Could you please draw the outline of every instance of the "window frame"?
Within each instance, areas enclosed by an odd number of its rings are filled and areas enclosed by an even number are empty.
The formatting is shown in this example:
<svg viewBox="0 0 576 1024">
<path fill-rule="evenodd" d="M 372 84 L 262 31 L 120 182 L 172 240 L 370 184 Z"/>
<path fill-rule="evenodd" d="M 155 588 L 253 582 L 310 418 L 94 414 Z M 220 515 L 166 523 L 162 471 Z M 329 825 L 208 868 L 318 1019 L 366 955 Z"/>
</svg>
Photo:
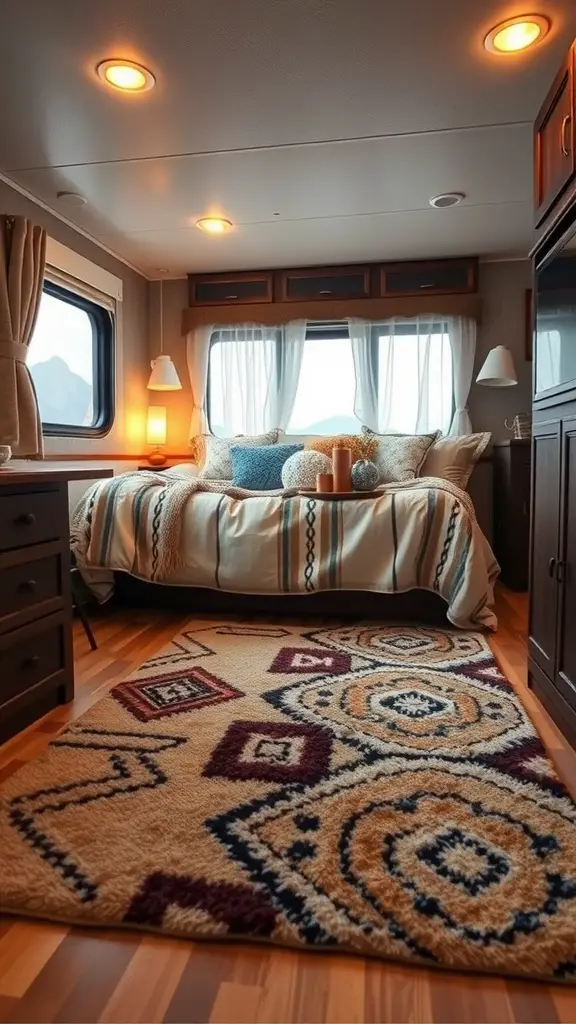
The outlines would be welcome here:
<svg viewBox="0 0 576 1024">
<path fill-rule="evenodd" d="M 115 416 L 115 362 L 114 355 L 115 323 L 113 314 L 102 305 L 46 278 L 43 283 L 42 292 L 59 299 L 83 311 L 88 315 L 93 331 L 92 361 L 93 371 L 93 397 L 94 423 L 90 426 L 63 424 L 42 421 L 42 432 L 44 436 L 101 438 L 107 435 L 112 428 Z"/>
</svg>

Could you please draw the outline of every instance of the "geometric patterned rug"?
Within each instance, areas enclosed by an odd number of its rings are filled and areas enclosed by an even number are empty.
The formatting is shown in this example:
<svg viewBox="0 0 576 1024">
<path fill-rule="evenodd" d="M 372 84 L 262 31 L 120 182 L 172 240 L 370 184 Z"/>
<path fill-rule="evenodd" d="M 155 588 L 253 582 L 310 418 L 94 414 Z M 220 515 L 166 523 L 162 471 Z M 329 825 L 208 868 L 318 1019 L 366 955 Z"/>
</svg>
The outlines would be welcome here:
<svg viewBox="0 0 576 1024">
<path fill-rule="evenodd" d="M 324 626 L 196 621 L 59 737 L 39 759 L 8 779 L 0 789 L 0 906 L 5 911 L 82 924 L 143 928 L 196 939 L 240 938 L 322 950 L 351 951 L 439 967 L 576 981 L 576 806 L 559 779 L 519 699 L 499 671 L 482 634 L 418 627 L 364 625 Z"/>
</svg>

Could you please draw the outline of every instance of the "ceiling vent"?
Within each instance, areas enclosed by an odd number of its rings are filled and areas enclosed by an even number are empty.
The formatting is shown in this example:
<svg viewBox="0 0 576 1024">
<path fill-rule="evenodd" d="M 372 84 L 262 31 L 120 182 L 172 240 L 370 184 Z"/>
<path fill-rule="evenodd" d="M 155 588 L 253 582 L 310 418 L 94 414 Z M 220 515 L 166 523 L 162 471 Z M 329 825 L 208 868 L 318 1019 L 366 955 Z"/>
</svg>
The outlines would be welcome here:
<svg viewBox="0 0 576 1024">
<path fill-rule="evenodd" d="M 446 192 L 431 198 L 429 202 L 432 207 L 439 209 L 449 208 L 459 204 L 465 199 L 465 194 L 458 192 Z"/>
</svg>

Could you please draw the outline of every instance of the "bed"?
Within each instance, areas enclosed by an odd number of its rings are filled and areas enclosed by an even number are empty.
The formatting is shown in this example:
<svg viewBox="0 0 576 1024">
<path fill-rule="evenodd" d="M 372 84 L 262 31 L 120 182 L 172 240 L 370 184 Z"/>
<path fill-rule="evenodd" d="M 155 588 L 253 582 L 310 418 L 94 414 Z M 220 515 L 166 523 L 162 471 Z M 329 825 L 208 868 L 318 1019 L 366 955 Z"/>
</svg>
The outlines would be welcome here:
<svg viewBox="0 0 576 1024">
<path fill-rule="evenodd" d="M 487 540 L 479 527 L 469 495 L 443 479 L 427 478 L 380 487 L 378 498 L 328 502 L 291 491 L 255 492 L 241 490 L 224 481 L 200 480 L 178 467 L 164 473 L 129 473 L 91 485 L 74 512 L 72 527 L 72 551 L 88 585 L 101 601 L 113 594 L 115 574 L 127 574 L 133 582 L 132 592 L 142 586 L 169 593 L 244 595 L 242 610 L 283 598 L 301 609 L 319 603 L 322 595 L 336 596 L 357 594 L 353 612 L 359 615 L 363 595 L 386 595 L 399 618 L 404 617 L 414 592 L 426 592 L 425 604 L 445 609 L 448 620 L 457 627 L 495 629 L 497 624 L 493 609 L 493 588 L 499 569 Z"/>
</svg>

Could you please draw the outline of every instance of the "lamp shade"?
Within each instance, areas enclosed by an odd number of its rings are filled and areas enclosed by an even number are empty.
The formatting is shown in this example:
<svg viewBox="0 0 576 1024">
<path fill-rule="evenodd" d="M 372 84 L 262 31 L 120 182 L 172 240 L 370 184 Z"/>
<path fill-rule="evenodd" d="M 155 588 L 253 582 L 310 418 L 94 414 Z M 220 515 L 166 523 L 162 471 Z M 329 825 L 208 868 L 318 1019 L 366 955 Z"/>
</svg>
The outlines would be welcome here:
<svg viewBox="0 0 576 1024">
<path fill-rule="evenodd" d="M 509 387 L 517 384 L 517 377 L 513 359 L 510 350 L 504 346 L 500 345 L 490 350 L 476 380 L 478 384 L 494 387 Z"/>
<path fill-rule="evenodd" d="M 176 369 L 171 359 L 168 355 L 161 355 L 151 362 L 152 371 L 147 386 L 149 390 L 166 391 L 181 390 L 182 386 Z"/>
<path fill-rule="evenodd" d="M 147 412 L 147 422 L 146 439 L 148 444 L 155 445 L 164 445 L 166 442 L 167 426 L 167 412 L 166 407 L 160 406 L 149 406 Z"/>
</svg>

